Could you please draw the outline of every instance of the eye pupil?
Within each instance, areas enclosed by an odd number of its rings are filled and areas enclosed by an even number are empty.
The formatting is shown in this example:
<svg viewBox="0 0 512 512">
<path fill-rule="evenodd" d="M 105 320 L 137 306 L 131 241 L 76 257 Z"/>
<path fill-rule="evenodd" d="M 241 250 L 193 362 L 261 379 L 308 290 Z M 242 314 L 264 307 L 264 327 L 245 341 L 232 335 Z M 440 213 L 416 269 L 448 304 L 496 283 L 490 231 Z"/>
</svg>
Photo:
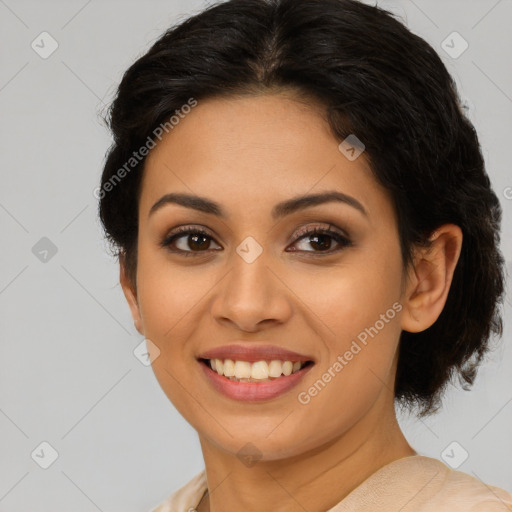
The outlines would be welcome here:
<svg viewBox="0 0 512 512">
<path fill-rule="evenodd" d="M 193 243 L 194 244 L 196 243 L 198 239 L 203 239 L 203 244 L 199 243 L 199 247 L 196 246 L 195 248 L 200 250 L 203 249 L 207 249 L 209 245 L 208 237 L 204 235 L 200 234 L 192 234 L 194 235 L 189 235 L 189 244 L 188 244 L 190 249 L 194 249 Z M 193 241 L 191 245 L 190 240 L 194 240 Z"/>
<path fill-rule="evenodd" d="M 314 248 L 314 244 L 318 244 L 319 245 L 321 249 L 329 249 L 330 247 L 332 238 L 329 235 L 321 234 L 310 235 L 310 243 Z M 318 239 L 323 240 L 324 243 L 320 242 L 318 242 Z"/>
</svg>

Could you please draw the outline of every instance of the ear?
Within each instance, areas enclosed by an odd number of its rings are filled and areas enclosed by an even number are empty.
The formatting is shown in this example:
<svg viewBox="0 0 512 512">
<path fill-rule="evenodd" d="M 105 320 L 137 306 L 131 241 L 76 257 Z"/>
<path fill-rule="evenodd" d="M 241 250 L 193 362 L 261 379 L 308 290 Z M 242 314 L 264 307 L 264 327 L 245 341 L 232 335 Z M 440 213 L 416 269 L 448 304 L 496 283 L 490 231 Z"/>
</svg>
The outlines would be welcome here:
<svg viewBox="0 0 512 512">
<path fill-rule="evenodd" d="M 129 306 L 135 327 L 140 334 L 144 335 L 143 330 L 143 326 L 137 298 L 137 293 L 127 275 L 126 266 L 125 255 L 121 254 L 119 258 L 120 268 L 120 283 Z"/>
<path fill-rule="evenodd" d="M 405 295 L 403 301 L 402 329 L 411 332 L 420 332 L 433 325 L 443 310 L 452 281 L 454 271 L 460 255 L 463 235 L 459 226 L 452 224 L 445 224 L 436 229 L 429 239 L 431 243 L 430 248 L 418 248 L 414 260 L 414 268 L 409 271 Z"/>
</svg>

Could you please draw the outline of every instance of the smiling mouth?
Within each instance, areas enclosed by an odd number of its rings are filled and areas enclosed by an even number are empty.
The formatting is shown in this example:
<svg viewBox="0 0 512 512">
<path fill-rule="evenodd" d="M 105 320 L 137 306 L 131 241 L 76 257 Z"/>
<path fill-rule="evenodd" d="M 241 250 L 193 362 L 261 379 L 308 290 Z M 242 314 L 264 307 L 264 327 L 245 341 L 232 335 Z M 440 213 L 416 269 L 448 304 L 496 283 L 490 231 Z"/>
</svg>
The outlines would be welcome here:
<svg viewBox="0 0 512 512">
<path fill-rule="evenodd" d="M 231 381 L 240 382 L 259 383 L 268 382 L 280 379 L 299 372 L 305 368 L 314 364 L 314 361 L 298 361 L 266 360 L 251 362 L 239 360 L 225 359 L 208 359 L 200 358 L 199 361 L 217 374 Z"/>
</svg>

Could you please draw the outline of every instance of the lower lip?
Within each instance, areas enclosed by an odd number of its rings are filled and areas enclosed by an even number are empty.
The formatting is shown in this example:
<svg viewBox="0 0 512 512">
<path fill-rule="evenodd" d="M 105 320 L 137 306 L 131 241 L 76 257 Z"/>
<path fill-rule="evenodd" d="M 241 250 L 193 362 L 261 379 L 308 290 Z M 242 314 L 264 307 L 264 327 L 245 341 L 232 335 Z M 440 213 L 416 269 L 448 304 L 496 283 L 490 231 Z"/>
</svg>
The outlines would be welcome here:
<svg viewBox="0 0 512 512">
<path fill-rule="evenodd" d="M 213 371 L 204 361 L 198 361 L 204 373 L 216 390 L 228 397 L 235 400 L 250 402 L 269 400 L 277 397 L 285 393 L 297 385 L 313 366 L 311 363 L 297 372 L 286 376 L 282 376 L 273 380 L 259 383 L 255 382 L 241 382 L 233 381 L 224 376 L 219 375 L 216 371 Z"/>
</svg>

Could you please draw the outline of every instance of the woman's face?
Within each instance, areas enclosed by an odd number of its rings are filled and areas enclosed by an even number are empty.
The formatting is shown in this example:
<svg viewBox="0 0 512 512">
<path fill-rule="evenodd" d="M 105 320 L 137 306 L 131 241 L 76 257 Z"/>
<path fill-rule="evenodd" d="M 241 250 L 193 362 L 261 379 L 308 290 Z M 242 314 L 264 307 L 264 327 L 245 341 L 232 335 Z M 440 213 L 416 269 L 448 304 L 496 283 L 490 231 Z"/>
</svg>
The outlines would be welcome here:
<svg viewBox="0 0 512 512">
<path fill-rule="evenodd" d="M 146 161 L 140 198 L 136 308 L 131 306 L 139 331 L 161 351 L 152 364 L 160 385 L 175 407 L 206 441 L 234 455 L 250 441 L 265 461 L 298 455 L 336 439 L 375 411 L 390 410 L 401 318 L 402 263 L 396 220 L 389 196 L 373 177 L 363 154 L 339 148 L 325 121 L 312 109 L 282 94 L 201 101 L 152 149 Z M 252 399 L 244 400 L 219 392 L 200 357 L 212 349 L 235 344 L 254 349 L 270 345 L 295 352 L 313 361 L 291 388 L 274 396 L 248 392 L 247 388 L 264 384 L 229 383 L 230 389 Z M 223 216 L 164 201 L 152 211 L 152 207 L 166 194 L 195 195 L 217 204 Z M 348 199 L 274 210 L 279 203 L 333 191 Z M 199 229 L 207 234 L 180 234 L 166 246 L 162 243 L 180 228 Z M 324 231 L 330 227 L 330 234 L 303 235 L 317 228 Z"/>
</svg>

